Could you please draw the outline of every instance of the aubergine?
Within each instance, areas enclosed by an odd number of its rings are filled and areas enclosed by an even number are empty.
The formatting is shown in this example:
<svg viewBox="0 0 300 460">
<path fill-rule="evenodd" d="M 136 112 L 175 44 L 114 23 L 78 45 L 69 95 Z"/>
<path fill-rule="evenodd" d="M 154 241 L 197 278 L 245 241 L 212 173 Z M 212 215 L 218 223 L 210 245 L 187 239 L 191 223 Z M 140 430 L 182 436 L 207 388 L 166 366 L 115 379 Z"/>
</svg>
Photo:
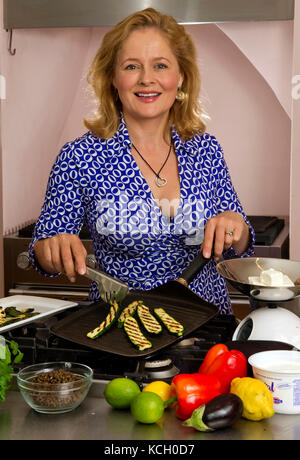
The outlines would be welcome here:
<svg viewBox="0 0 300 460">
<path fill-rule="evenodd" d="M 229 393 L 224 393 L 214 398 L 206 404 L 194 410 L 191 417 L 182 424 L 186 426 L 192 427 L 199 431 L 213 431 L 230 427 L 241 418 L 243 411 L 243 402 L 237 395 Z"/>
</svg>

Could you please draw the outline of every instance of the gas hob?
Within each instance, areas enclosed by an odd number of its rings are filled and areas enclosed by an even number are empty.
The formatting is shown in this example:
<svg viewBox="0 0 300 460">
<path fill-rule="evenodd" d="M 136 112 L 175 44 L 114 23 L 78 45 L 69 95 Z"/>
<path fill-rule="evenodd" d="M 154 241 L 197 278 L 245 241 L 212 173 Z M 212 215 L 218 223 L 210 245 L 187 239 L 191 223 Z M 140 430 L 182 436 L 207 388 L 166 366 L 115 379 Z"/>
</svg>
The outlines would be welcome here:
<svg viewBox="0 0 300 460">
<path fill-rule="evenodd" d="M 24 354 L 23 362 L 18 364 L 15 371 L 28 365 L 45 362 L 62 361 L 78 362 L 90 366 L 94 372 L 94 379 L 98 380 L 107 381 L 117 377 L 125 377 L 132 378 L 143 385 L 155 380 L 163 380 L 170 383 L 173 377 L 179 373 L 192 373 L 197 371 L 209 349 L 216 343 L 224 343 L 231 340 L 233 334 L 238 324 L 236 318 L 232 315 L 218 315 L 197 330 L 191 335 L 155 355 L 145 359 L 123 357 L 95 350 L 79 345 L 56 336 L 50 330 L 56 323 L 67 315 L 82 307 L 80 303 L 78 306 L 46 319 L 30 323 L 26 326 L 14 329 L 3 335 L 10 340 L 15 340 Z"/>
</svg>

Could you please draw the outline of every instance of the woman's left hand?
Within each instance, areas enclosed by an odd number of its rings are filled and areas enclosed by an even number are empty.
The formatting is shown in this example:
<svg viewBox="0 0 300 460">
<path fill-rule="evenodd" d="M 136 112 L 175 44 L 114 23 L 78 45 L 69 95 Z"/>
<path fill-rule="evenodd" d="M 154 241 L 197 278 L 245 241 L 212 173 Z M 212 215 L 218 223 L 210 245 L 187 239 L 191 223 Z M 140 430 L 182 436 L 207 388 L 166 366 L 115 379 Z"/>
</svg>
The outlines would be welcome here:
<svg viewBox="0 0 300 460">
<path fill-rule="evenodd" d="M 212 254 L 216 260 L 221 258 L 223 251 L 232 247 L 238 254 L 242 254 L 249 247 L 249 240 L 250 230 L 242 215 L 236 212 L 230 211 L 226 211 L 221 213 L 207 221 L 205 228 L 204 239 L 202 246 L 203 257 L 210 258 Z"/>
</svg>

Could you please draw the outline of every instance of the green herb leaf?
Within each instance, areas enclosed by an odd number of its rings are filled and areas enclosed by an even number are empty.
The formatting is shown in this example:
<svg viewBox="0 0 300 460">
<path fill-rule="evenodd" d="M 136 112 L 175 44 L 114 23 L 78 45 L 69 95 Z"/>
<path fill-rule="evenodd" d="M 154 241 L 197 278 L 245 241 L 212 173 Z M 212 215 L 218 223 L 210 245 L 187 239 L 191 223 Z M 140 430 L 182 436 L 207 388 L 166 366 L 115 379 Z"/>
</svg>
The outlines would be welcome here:
<svg viewBox="0 0 300 460">
<path fill-rule="evenodd" d="M 9 340 L 9 345 L 11 350 L 13 354 L 14 355 L 15 355 L 19 352 L 19 348 L 17 343 L 15 341 L 11 340 L 10 342 Z"/>
<path fill-rule="evenodd" d="M 19 350 L 19 346 L 15 341 L 11 340 L 12 341 L 6 340 L 5 351 L 5 358 L 0 359 L 0 402 L 5 400 L 5 395 L 7 390 L 9 389 L 12 378 L 13 371 L 13 367 L 11 366 L 12 360 L 12 355 L 14 356 L 13 363 L 19 363 L 23 357 L 23 353 Z"/>
<path fill-rule="evenodd" d="M 2 360 L 7 363 L 11 363 L 11 353 L 8 345 L 6 345 L 5 350 L 5 358 Z"/>
<path fill-rule="evenodd" d="M 19 349 L 18 352 L 13 361 L 13 362 L 17 364 L 18 363 L 22 361 L 24 355 Z"/>
</svg>

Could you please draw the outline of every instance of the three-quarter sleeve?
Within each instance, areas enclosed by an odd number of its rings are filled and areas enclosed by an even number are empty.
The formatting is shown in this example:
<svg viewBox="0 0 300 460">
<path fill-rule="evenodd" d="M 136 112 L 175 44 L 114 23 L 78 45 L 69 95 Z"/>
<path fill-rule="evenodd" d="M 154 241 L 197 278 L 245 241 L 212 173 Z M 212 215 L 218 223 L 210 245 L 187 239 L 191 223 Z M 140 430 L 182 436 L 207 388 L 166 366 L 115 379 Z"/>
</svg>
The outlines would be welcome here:
<svg viewBox="0 0 300 460">
<path fill-rule="evenodd" d="M 80 181 L 80 169 L 76 161 L 76 157 L 72 143 L 68 143 L 61 150 L 52 168 L 48 181 L 44 203 L 42 207 L 40 217 L 36 223 L 29 249 L 29 255 L 31 264 L 42 274 L 47 275 L 38 264 L 34 254 L 34 245 L 38 240 L 51 237 L 64 233 L 78 235 L 83 224 L 84 216 L 83 190 Z"/>
</svg>

